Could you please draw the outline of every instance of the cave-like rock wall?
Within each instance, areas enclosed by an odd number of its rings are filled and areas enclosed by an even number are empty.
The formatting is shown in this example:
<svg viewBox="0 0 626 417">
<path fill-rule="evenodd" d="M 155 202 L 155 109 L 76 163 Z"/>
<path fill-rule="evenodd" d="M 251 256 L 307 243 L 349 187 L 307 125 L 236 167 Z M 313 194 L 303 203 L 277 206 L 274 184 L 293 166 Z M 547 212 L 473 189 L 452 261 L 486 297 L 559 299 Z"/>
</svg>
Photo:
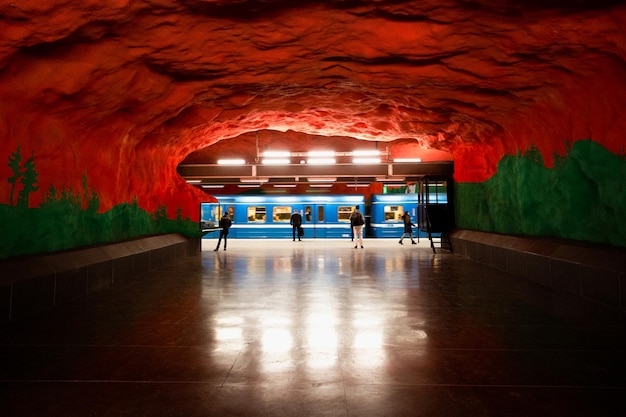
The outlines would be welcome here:
<svg viewBox="0 0 626 417">
<path fill-rule="evenodd" d="M 199 202 L 210 197 L 187 185 L 176 173 L 176 167 L 185 157 L 218 142 L 267 128 L 279 132 L 353 138 L 381 142 L 412 140 L 414 146 L 450 152 L 455 159 L 455 180 L 461 183 L 485 182 L 495 174 L 503 157 L 537 146 L 547 167 L 553 166 L 555 155 L 567 153 L 568 143 L 590 138 L 614 154 L 624 154 L 626 122 L 620 113 L 626 106 L 625 26 L 626 10 L 622 1 L 598 0 L 593 1 L 427 0 L 388 1 L 180 0 L 36 0 L 0 1 L 0 159 L 9 162 L 0 164 L 0 204 L 14 206 L 24 183 L 12 180 L 12 159 L 19 148 L 23 164 L 32 156 L 37 172 L 36 190 L 28 192 L 28 205 L 35 208 L 50 198 L 52 189 L 97 192 L 99 213 L 121 204 L 137 204 L 151 214 L 166 207 L 168 217 L 182 216 L 197 220 Z"/>
</svg>

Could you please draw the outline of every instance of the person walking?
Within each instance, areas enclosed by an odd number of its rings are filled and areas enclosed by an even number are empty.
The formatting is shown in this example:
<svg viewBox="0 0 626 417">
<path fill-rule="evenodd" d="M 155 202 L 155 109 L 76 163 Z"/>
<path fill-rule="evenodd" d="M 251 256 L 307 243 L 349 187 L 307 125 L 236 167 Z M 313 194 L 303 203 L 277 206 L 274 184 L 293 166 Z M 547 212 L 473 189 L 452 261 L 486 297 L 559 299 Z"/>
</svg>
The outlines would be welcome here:
<svg viewBox="0 0 626 417">
<path fill-rule="evenodd" d="M 365 222 L 363 215 L 359 210 L 359 205 L 356 205 L 354 211 L 351 213 L 350 218 L 351 225 L 352 225 L 355 242 L 354 248 L 356 248 L 360 245 L 361 248 L 363 248 L 363 226 Z"/>
<path fill-rule="evenodd" d="M 224 252 L 227 248 L 227 239 L 230 228 L 232 224 L 231 218 L 230 220 L 228 213 L 225 213 L 219 221 L 219 225 L 220 233 L 217 245 L 214 251 L 218 251 L 223 237 L 224 240 Z"/>
<path fill-rule="evenodd" d="M 292 237 L 294 242 L 296 238 L 296 233 L 299 241 L 301 241 L 301 233 L 302 219 L 302 215 L 296 210 L 298 209 L 294 209 L 290 219 L 290 223 L 292 227 Z"/>
<path fill-rule="evenodd" d="M 403 219 L 404 226 L 404 230 L 399 242 L 402 246 L 404 237 L 408 234 L 408 236 L 411 240 L 412 244 L 416 244 L 417 243 L 413 240 L 412 231 L 412 226 L 414 226 L 411 221 L 411 218 L 409 212 L 405 212 L 402 217 Z"/>
</svg>

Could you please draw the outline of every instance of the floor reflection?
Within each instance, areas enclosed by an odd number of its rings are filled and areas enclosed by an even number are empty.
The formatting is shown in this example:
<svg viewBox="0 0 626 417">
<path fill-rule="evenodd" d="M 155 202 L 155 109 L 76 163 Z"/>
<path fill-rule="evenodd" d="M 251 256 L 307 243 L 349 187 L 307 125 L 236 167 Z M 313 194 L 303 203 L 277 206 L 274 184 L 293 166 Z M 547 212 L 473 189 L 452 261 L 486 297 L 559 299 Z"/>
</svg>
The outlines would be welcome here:
<svg viewBox="0 0 626 417">
<path fill-rule="evenodd" d="M 626 327 L 623 317 L 593 304 L 446 253 L 434 254 L 427 243 L 399 246 L 396 240 L 368 240 L 364 249 L 354 249 L 351 240 L 249 241 L 231 239 L 227 251 L 213 252 L 214 241 L 199 255 L 154 271 L 133 283 L 6 330 L 0 337 L 0 410 L 13 417 L 40 415 L 51 417 L 71 415 L 230 416 L 495 416 L 562 415 L 566 416 L 626 415 Z"/>
</svg>

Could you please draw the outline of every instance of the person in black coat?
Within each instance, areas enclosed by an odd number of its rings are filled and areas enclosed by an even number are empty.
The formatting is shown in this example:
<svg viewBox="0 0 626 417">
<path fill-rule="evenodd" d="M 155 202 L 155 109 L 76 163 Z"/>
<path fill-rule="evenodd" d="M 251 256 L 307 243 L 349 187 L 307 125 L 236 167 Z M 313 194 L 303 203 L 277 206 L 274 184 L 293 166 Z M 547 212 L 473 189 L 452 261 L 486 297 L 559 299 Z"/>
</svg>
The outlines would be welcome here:
<svg viewBox="0 0 626 417">
<path fill-rule="evenodd" d="M 413 240 L 412 233 L 412 226 L 413 226 L 409 212 L 405 212 L 403 216 L 402 216 L 404 224 L 404 231 L 399 242 L 401 244 L 403 244 L 403 240 L 406 235 L 408 235 L 411 240 L 412 244 L 416 244 L 417 243 Z"/>
<path fill-rule="evenodd" d="M 296 236 L 296 232 L 298 237 L 298 241 L 301 241 L 301 232 L 302 220 L 302 216 L 295 208 L 294 211 L 291 216 L 290 223 L 292 226 L 292 233 L 293 241 L 295 241 Z"/>
<path fill-rule="evenodd" d="M 227 248 L 227 239 L 230 228 L 232 224 L 231 218 L 230 220 L 228 213 L 225 213 L 219 221 L 219 225 L 220 233 L 216 249 L 213 250 L 218 252 L 222 238 L 224 239 L 224 250 L 228 249 Z"/>
</svg>

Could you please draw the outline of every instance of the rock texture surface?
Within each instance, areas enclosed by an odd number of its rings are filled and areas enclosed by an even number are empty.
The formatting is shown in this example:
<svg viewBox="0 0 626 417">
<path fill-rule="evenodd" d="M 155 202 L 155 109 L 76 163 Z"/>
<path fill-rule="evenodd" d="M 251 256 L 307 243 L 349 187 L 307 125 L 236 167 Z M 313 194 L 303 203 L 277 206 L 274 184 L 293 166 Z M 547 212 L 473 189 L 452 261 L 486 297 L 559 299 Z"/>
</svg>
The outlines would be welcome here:
<svg viewBox="0 0 626 417">
<path fill-rule="evenodd" d="M 400 143 L 452 153 L 458 181 L 482 181 L 492 176 L 501 157 L 536 144 L 549 165 L 554 153 L 565 151 L 566 142 L 592 138 L 614 153 L 623 153 L 626 124 L 620 110 L 626 107 L 625 1 L 397 0 L 368 1 L 200 0 L 36 0 L 0 1 L 0 156 L 4 161 L 19 144 L 24 154 L 35 158 L 41 190 L 61 186 L 79 188 L 84 176 L 99 194 L 102 210 L 137 197 L 139 204 L 149 210 L 166 203 L 172 215 L 178 206 L 195 216 L 198 200 L 207 198 L 176 175 L 176 166 L 187 157 L 221 141 L 263 130 L 282 131 L 283 140 L 300 140 L 303 134 Z M 8 203 L 10 184 L 0 183 L 0 202 Z M 5 179 L 10 173 L 3 162 L 0 172 Z"/>
</svg>

